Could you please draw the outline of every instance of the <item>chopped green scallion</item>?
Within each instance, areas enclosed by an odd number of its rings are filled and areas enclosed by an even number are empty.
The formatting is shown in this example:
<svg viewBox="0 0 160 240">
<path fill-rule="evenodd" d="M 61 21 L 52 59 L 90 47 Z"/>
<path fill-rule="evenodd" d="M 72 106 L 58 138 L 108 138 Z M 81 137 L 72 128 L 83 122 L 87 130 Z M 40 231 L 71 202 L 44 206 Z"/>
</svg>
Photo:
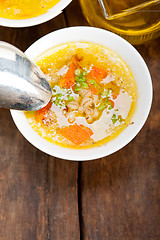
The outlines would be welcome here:
<svg viewBox="0 0 160 240">
<path fill-rule="evenodd" d="M 83 77 L 83 73 L 80 73 L 79 76 L 79 78 L 82 78 Z"/>
<path fill-rule="evenodd" d="M 80 78 L 79 78 L 77 82 L 81 82 L 79 83 L 84 82 L 86 81 L 86 78 L 84 77 Z"/>
<path fill-rule="evenodd" d="M 70 95 L 68 97 L 68 101 L 73 101 L 74 99 L 74 97 Z"/>
<path fill-rule="evenodd" d="M 100 105 L 99 105 L 98 109 L 99 111 L 103 111 L 106 107 L 106 105 L 102 104 Z"/>
<path fill-rule="evenodd" d="M 108 105 L 109 100 L 109 99 L 110 98 L 106 97 L 105 101 Z"/>
<path fill-rule="evenodd" d="M 81 90 L 81 87 L 75 87 L 74 90 L 78 92 L 79 91 Z"/>
<path fill-rule="evenodd" d="M 118 119 L 117 120 L 116 114 L 113 114 L 112 118 L 111 119 L 113 124 L 115 124 L 116 123 Z"/>
<path fill-rule="evenodd" d="M 82 84 L 81 84 L 83 89 L 88 89 L 89 87 L 87 83 L 82 82 Z"/>
<path fill-rule="evenodd" d="M 102 94 L 103 98 L 104 96 L 108 96 L 109 92 L 108 90 L 107 90 L 103 92 Z"/>
<path fill-rule="evenodd" d="M 79 91 L 81 90 L 81 84 L 79 83 L 77 83 L 74 88 L 74 90 L 78 92 Z"/>
<path fill-rule="evenodd" d="M 90 79 L 90 83 L 94 85 L 95 87 L 97 84 L 97 82 L 96 81 L 92 79 L 91 81 Z"/>
<path fill-rule="evenodd" d="M 57 97 L 59 96 L 57 96 L 54 102 L 54 103 L 56 106 L 60 104 L 59 103 L 60 99 Z"/>
<path fill-rule="evenodd" d="M 112 108 L 111 104 L 108 108 L 108 110 L 111 110 Z"/>
<path fill-rule="evenodd" d="M 86 77 L 82 76 L 84 77 L 80 78 L 84 81 L 86 81 Z"/>
<path fill-rule="evenodd" d="M 79 82 L 79 77 L 77 76 L 75 76 L 75 81 L 78 82 Z"/>
</svg>

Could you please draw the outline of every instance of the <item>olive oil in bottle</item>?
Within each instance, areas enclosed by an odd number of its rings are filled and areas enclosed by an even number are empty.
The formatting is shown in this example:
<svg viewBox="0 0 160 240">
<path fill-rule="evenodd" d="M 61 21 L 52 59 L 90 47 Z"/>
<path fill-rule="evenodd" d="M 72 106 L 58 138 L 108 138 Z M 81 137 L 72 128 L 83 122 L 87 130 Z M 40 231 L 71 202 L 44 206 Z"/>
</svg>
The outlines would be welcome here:
<svg viewBox="0 0 160 240">
<path fill-rule="evenodd" d="M 160 0 L 144 1 L 146 0 L 79 0 L 84 14 L 90 25 L 98 27 L 103 28 L 116 33 L 123 37 L 133 44 L 139 44 L 151 39 L 155 38 L 160 35 Z"/>
</svg>

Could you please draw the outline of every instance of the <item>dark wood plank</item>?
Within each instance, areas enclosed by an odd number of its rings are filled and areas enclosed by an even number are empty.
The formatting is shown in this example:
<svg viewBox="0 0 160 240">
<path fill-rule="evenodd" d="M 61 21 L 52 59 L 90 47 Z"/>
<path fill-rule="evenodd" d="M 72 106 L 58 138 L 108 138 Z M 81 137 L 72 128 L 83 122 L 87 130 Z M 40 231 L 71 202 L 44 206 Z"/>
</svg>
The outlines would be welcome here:
<svg viewBox="0 0 160 240">
<path fill-rule="evenodd" d="M 151 112 L 145 125 L 136 138 L 124 148 L 118 152 L 110 156 L 98 160 L 80 163 L 79 178 L 80 183 L 79 188 L 79 201 L 80 213 L 81 235 L 81 239 L 88 240 L 138 240 L 144 239 L 149 240 L 160 240 L 160 162 L 160 151 L 159 147 L 160 133 L 160 114 L 159 110 L 160 94 L 160 86 L 159 82 L 160 68 L 160 52 L 158 51 L 160 44 L 160 38 L 136 47 L 138 51 L 142 54 L 151 72 L 154 90 L 154 98 Z M 68 23 L 72 26 L 79 25 L 89 25 L 84 18 L 81 10 L 77 13 L 76 8 L 80 8 L 79 1 L 73 0 L 73 4 L 68 7 L 66 11 Z"/>
<path fill-rule="evenodd" d="M 78 162 L 71 162 L 51 157 L 35 148 L 25 140 L 15 127 L 8 110 L 0 109 L 0 183 L 0 240 L 42 240 L 63 239 L 63 240 L 74 239 L 79 240 L 79 221 L 77 199 L 77 188 L 78 166 Z M 64 15 L 63 14 L 48 22 L 35 27 L 16 29 L 0 27 L 0 39 L 13 44 L 24 51 L 36 40 L 46 34 L 55 30 L 66 26 Z"/>
<path fill-rule="evenodd" d="M 158 77 L 160 73 L 159 65 L 160 63 L 160 55 L 157 50 L 159 49 L 160 40 L 159 39 L 137 47 L 149 66 L 152 75 L 154 87 L 154 99 L 151 113 L 144 127 L 136 138 L 128 145 L 123 149 L 112 155 L 103 159 L 80 164 L 79 175 L 79 195 L 81 234 L 81 239 L 133 240 L 147 239 L 160 240 L 160 232 L 159 228 L 160 222 L 160 158 L 159 141 L 160 137 L 159 124 L 160 115 L 158 110 L 159 108 L 159 86 Z M 9 113 L 9 111 L 0 109 L 0 184 L 0 240 L 57 239 L 79 239 L 79 231 L 77 197 L 77 193 L 78 163 L 61 160 L 52 158 L 36 149 L 27 142 L 20 134 L 14 125 Z M 89 25 L 84 18 L 77 0 L 73 1 L 64 12 L 65 19 L 62 14 L 55 19 L 35 27 L 20 29 L 0 28 L 0 39 L 12 43 L 24 51 L 30 45 L 36 40 L 42 36 L 54 30 L 66 26 L 65 17 L 69 26 L 82 25 Z"/>
<path fill-rule="evenodd" d="M 36 26 L 25 28 L 14 28 L 4 27 L 0 26 L 0 40 L 8 42 L 14 45 L 24 51 L 34 42 L 45 35 L 53 31 L 66 27 L 66 22 L 64 16 L 64 14 L 60 14 L 60 15 L 53 19 L 47 22 Z"/>
<path fill-rule="evenodd" d="M 68 25 L 71 26 L 87 26 L 89 25 L 85 18 L 84 17 L 84 16 L 81 9 L 80 5 L 79 0 L 72 0 L 72 2 L 64 11 Z"/>
<path fill-rule="evenodd" d="M 99 160 L 82 163 L 81 168 L 81 229 L 82 239 L 87 240 L 101 240 L 105 239 L 110 240 L 139 240 L 143 239 L 150 240 L 160 240 L 160 147 L 159 141 L 160 139 L 160 114 L 159 110 L 160 94 L 160 86 L 159 82 L 160 68 L 160 52 L 158 51 L 160 44 L 160 38 L 158 39 L 136 47 L 144 58 L 151 72 L 154 89 L 154 98 L 151 112 L 145 125 L 136 138 L 124 148 L 118 152 L 112 155 Z"/>
</svg>

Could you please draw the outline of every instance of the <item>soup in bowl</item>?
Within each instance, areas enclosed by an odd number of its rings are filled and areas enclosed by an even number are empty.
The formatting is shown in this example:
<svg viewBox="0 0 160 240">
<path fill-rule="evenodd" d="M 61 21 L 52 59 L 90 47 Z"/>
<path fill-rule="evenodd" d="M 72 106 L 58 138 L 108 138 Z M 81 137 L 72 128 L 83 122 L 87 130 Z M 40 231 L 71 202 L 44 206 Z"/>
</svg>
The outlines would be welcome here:
<svg viewBox="0 0 160 240">
<path fill-rule="evenodd" d="M 40 110 L 32 112 L 11 111 L 14 120 L 21 133 L 35 146 L 41 150 L 51 155 L 65 159 L 76 160 L 86 160 L 98 158 L 108 155 L 118 150 L 124 146 L 135 137 L 143 125 L 148 115 L 150 109 L 152 97 L 152 86 L 149 72 L 145 63 L 137 51 L 126 41 L 114 34 L 104 30 L 88 27 L 74 27 L 72 28 L 62 29 L 47 35 L 36 42 L 25 53 L 34 60 L 44 73 L 50 83 L 52 90 L 52 97 L 47 106 Z"/>
<path fill-rule="evenodd" d="M 0 13 L 0 25 L 4 26 L 13 27 L 24 27 L 33 26 L 47 21 L 57 16 L 72 0 L 33 0 L 35 1 L 27 0 L 23 0 L 25 1 L 19 0 L 0 0 L 0 6 L 1 4 Z"/>
</svg>

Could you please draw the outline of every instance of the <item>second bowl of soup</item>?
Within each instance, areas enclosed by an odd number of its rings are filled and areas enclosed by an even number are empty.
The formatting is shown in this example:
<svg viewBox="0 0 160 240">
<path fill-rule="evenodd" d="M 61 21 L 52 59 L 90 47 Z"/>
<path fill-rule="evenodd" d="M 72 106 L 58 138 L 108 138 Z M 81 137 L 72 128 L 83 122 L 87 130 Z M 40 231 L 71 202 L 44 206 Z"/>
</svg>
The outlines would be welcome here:
<svg viewBox="0 0 160 240">
<path fill-rule="evenodd" d="M 136 135 L 143 125 L 148 115 L 152 98 L 152 86 L 150 76 L 147 68 L 143 60 L 136 50 L 128 43 L 118 36 L 107 31 L 89 27 L 76 27 L 57 31 L 46 36 L 36 42 L 27 50 L 26 54 L 34 60 L 44 73 L 50 83 L 52 90 L 52 96 L 50 101 L 47 106 L 38 111 L 30 112 L 22 112 L 12 111 L 13 118 L 17 126 L 25 137 L 34 145 L 48 154 L 66 159 L 79 160 L 84 160 L 93 159 L 108 155 L 116 151 L 125 145 Z M 143 86 L 145 83 L 145 90 Z"/>
<path fill-rule="evenodd" d="M 0 0 L 0 25 L 10 27 L 24 27 L 33 26 L 38 24 L 43 23 L 55 17 L 61 13 L 62 11 L 72 0 L 20 0 Z"/>
</svg>

